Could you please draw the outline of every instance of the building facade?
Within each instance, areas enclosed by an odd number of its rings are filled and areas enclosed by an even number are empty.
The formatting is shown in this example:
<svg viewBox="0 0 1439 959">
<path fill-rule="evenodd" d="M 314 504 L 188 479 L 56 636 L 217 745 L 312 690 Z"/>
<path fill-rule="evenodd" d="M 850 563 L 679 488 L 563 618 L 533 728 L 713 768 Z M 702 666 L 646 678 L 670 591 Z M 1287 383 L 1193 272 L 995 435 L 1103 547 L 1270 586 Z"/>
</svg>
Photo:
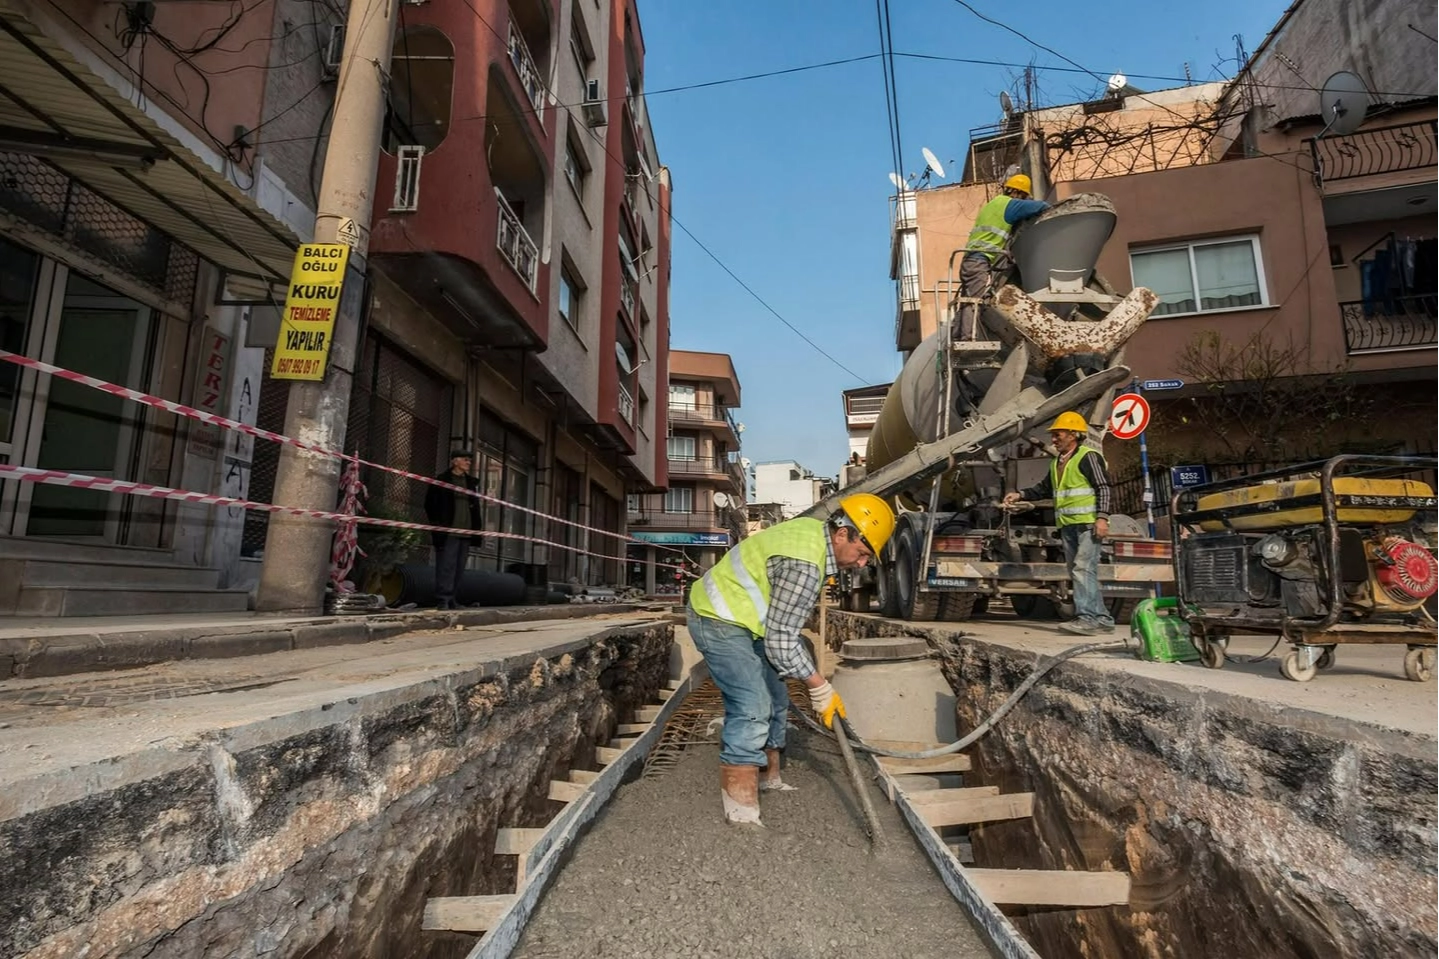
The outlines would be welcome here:
<svg viewBox="0 0 1439 959">
<path fill-rule="evenodd" d="M 845 390 L 842 394 L 848 443 L 846 460 L 840 472 L 839 487 L 846 487 L 864 477 L 869 437 L 878 419 L 884 400 L 892 384 L 882 384 Z"/>
<path fill-rule="evenodd" d="M 788 519 L 797 516 L 833 492 L 836 488 L 834 478 L 818 476 L 794 461 L 771 461 L 754 465 L 754 502 L 760 504 L 778 504 L 784 517 Z"/>
<path fill-rule="evenodd" d="M 669 353 L 669 377 L 667 401 L 668 429 L 666 444 L 668 487 L 663 493 L 633 493 L 628 500 L 629 535 L 645 545 L 631 545 L 630 585 L 643 588 L 647 595 L 678 595 L 693 575 L 708 569 L 744 535 L 748 486 L 748 462 L 740 453 L 741 426 L 734 417 L 741 400 L 741 386 L 729 355 L 676 349 Z"/>
<path fill-rule="evenodd" d="M 644 104 L 644 43 L 634 2 L 483 1 L 470 6 L 399 5 L 370 237 L 364 316 L 349 402 L 345 450 L 414 474 L 437 474 L 453 446 L 475 447 L 485 504 L 486 537 L 471 565 L 520 572 L 530 584 L 623 582 L 626 495 L 665 487 L 670 173 L 660 165 Z M 22 69 L 0 86 L 0 345 L 6 350 L 282 432 L 290 387 L 268 374 L 292 257 L 311 233 L 344 39 L 343 24 L 323 6 L 280 0 L 239 11 L 184 4 L 134 5 L 19 0 L 0 6 L 0 53 Z M 9 481 L 0 493 L 0 611 L 49 614 L 246 609 L 265 548 L 269 514 Z M 0 363 L 0 462 L 132 480 L 262 502 L 272 499 L 279 449 Z M 422 520 L 423 484 L 366 469 L 369 514 Z M 68 573 L 51 559 L 79 544 L 98 566 Z"/>
</svg>

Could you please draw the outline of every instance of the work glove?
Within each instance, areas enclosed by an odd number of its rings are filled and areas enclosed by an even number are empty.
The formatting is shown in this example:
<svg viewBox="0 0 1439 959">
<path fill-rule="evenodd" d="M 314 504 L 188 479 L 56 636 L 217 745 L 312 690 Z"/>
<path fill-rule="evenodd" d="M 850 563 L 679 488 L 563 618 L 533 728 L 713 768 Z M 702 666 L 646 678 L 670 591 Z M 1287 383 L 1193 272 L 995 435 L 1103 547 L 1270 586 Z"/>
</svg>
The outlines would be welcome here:
<svg viewBox="0 0 1439 959">
<path fill-rule="evenodd" d="M 824 682 L 819 686 L 808 689 L 813 710 L 818 715 L 825 726 L 832 729 L 834 719 L 836 714 L 842 718 L 848 719 L 842 701 L 829 682 Z"/>
</svg>

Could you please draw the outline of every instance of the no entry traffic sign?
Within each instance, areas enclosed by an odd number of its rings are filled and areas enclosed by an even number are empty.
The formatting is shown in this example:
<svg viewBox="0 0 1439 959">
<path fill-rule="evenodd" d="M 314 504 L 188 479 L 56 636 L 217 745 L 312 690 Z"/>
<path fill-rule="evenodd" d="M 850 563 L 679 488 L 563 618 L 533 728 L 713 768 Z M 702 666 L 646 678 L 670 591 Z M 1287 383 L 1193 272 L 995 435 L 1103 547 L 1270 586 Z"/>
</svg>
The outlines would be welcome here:
<svg viewBox="0 0 1439 959">
<path fill-rule="evenodd" d="M 1143 432 L 1150 419 L 1150 408 L 1148 403 L 1142 396 L 1132 393 L 1126 393 L 1115 399 L 1108 426 L 1112 435 L 1119 439 L 1126 440 L 1135 438 Z"/>
</svg>

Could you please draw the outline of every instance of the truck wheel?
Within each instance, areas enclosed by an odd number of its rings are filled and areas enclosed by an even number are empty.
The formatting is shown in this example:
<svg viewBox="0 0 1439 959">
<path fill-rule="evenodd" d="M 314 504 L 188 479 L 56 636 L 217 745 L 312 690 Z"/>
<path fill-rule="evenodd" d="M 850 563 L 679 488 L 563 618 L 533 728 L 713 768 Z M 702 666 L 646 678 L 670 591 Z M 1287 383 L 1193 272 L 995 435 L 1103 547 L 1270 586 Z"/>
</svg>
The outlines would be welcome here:
<svg viewBox="0 0 1439 959">
<path fill-rule="evenodd" d="M 1014 594 L 1009 597 L 1012 606 L 1017 616 L 1023 619 L 1035 619 L 1039 620 L 1056 618 L 1053 602 L 1048 597 L 1031 594 Z"/>
<path fill-rule="evenodd" d="M 914 537 L 907 528 L 900 535 L 894 567 L 895 584 L 903 617 L 911 621 L 933 621 L 937 616 L 941 594 L 933 592 L 921 592 L 919 588 L 919 567 L 921 560 Z"/>
<path fill-rule="evenodd" d="M 979 602 L 988 598 L 978 594 L 968 593 L 948 593 L 941 594 L 938 619 L 948 622 L 963 622 L 971 619 L 978 609 Z"/>
<path fill-rule="evenodd" d="M 1130 623 L 1132 615 L 1141 600 L 1126 598 L 1116 598 L 1109 601 L 1108 606 L 1109 611 L 1116 624 L 1125 625 Z"/>
<path fill-rule="evenodd" d="M 875 572 L 876 588 L 880 615 L 886 618 L 897 618 L 900 614 L 900 608 L 895 583 L 895 567 L 892 563 L 881 563 Z"/>
</svg>

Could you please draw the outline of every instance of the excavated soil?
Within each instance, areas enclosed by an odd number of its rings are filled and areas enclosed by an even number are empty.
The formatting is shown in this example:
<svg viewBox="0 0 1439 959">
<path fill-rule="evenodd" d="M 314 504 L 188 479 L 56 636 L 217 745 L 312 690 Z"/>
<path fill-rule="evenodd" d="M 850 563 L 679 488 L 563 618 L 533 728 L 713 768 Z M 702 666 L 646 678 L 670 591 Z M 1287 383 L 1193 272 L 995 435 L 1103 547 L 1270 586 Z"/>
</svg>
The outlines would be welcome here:
<svg viewBox="0 0 1439 959">
<path fill-rule="evenodd" d="M 529 959 L 714 957 L 718 959 L 833 959 L 837 956 L 892 956 L 906 959 L 988 957 L 993 955 L 880 791 L 870 787 L 886 840 L 872 853 L 862 827 L 863 819 L 835 746 L 817 736 L 792 730 L 785 777 L 799 791 L 761 794 L 763 830 L 723 823 L 718 786 L 718 746 L 692 745 L 673 770 L 623 786 L 576 849 L 535 912 L 513 956 Z"/>
</svg>

